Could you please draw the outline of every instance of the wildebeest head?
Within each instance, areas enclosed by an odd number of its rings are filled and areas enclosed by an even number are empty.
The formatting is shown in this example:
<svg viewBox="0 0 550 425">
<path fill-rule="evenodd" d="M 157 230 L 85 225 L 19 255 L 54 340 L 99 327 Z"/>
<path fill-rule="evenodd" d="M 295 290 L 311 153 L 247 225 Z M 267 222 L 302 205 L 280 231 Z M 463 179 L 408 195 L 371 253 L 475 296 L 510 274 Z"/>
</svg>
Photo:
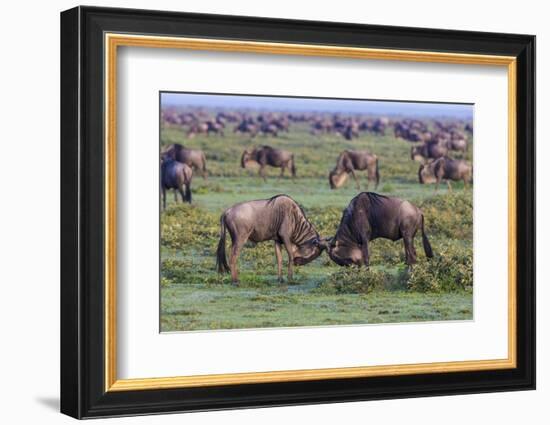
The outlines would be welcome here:
<svg viewBox="0 0 550 425">
<path fill-rule="evenodd" d="M 165 161 L 169 159 L 175 159 L 175 150 L 174 145 L 170 145 L 163 150 L 161 151 L 160 156 L 161 161 Z"/>
<path fill-rule="evenodd" d="M 329 173 L 329 184 L 331 189 L 336 189 L 340 187 L 344 184 L 347 179 L 348 176 L 346 172 L 344 171 L 339 172 L 336 168 Z"/>
<path fill-rule="evenodd" d="M 252 156 L 253 152 L 254 151 L 250 152 L 247 150 L 245 150 L 242 155 L 241 160 L 241 166 L 242 168 L 246 168 L 246 164 L 250 161 L 252 160 Z"/>
<path fill-rule="evenodd" d="M 336 237 L 327 239 L 327 251 L 332 261 L 341 266 L 346 266 L 355 265 L 359 266 L 364 264 L 362 253 L 360 249 L 357 245 L 350 246 L 342 244 Z"/>
<path fill-rule="evenodd" d="M 318 257 L 327 247 L 327 241 L 318 237 L 316 237 L 299 245 L 295 245 L 294 258 L 294 265 L 304 265 L 309 263 Z"/>
<path fill-rule="evenodd" d="M 420 184 L 429 184 L 437 182 L 435 176 L 433 172 L 433 167 L 431 163 L 427 163 L 429 164 L 424 164 L 420 165 L 418 173 L 419 181 Z"/>
<path fill-rule="evenodd" d="M 440 165 L 443 160 L 439 159 L 438 160 L 432 161 L 425 164 L 420 165 L 418 173 L 419 179 L 419 184 L 431 184 L 437 182 L 437 178 L 436 174 L 438 173 Z"/>
<path fill-rule="evenodd" d="M 411 160 L 423 161 L 424 159 L 421 153 L 421 146 L 414 146 L 412 147 L 411 148 Z"/>
</svg>

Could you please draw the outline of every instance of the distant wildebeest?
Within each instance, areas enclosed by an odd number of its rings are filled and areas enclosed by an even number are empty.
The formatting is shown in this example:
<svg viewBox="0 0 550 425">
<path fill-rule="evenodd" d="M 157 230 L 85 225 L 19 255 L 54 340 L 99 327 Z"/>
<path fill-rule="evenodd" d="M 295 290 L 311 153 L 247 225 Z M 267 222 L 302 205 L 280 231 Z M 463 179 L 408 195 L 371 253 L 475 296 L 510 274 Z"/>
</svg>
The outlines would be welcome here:
<svg viewBox="0 0 550 425">
<path fill-rule="evenodd" d="M 208 136 L 212 133 L 222 136 L 224 136 L 224 129 L 225 125 L 221 122 L 216 121 L 212 120 L 209 120 L 204 122 L 195 122 L 191 124 L 187 133 L 187 138 L 193 138 L 197 134 L 205 134 Z"/>
<path fill-rule="evenodd" d="M 234 133 L 237 133 L 250 134 L 251 137 L 255 137 L 259 130 L 259 126 L 250 120 L 242 120 L 239 124 L 235 126 L 234 131 Z"/>
<path fill-rule="evenodd" d="M 254 243 L 274 240 L 279 282 L 282 282 L 282 263 L 281 246 L 283 245 L 288 255 L 288 280 L 292 279 L 293 265 L 304 265 L 316 259 L 326 247 L 326 242 L 322 240 L 312 224 L 310 223 L 301 207 L 291 198 L 285 195 L 278 195 L 269 199 L 244 202 L 232 206 L 223 213 L 220 220 L 220 238 L 217 249 L 217 269 L 219 273 L 231 272 L 233 284 L 238 284 L 238 275 L 237 262 L 240 251 L 247 241 Z M 231 254 L 229 264 L 227 263 L 225 243 L 227 230 L 229 232 L 232 242 Z"/>
<path fill-rule="evenodd" d="M 446 157 L 443 157 L 421 165 L 418 172 L 419 180 L 420 184 L 427 184 L 436 183 L 435 190 L 437 190 L 441 181 L 446 180 L 449 190 L 451 190 L 450 180 L 457 181 L 462 180 L 466 188 L 472 177 L 472 167 L 466 160 L 457 160 Z"/>
<path fill-rule="evenodd" d="M 281 169 L 280 178 L 284 175 L 285 169 L 289 168 L 291 173 L 292 177 L 296 177 L 296 170 L 294 156 L 291 152 L 285 150 L 275 149 L 269 146 L 261 146 L 263 147 L 256 148 L 251 151 L 245 150 L 242 155 L 241 160 L 241 164 L 242 168 L 246 168 L 248 162 L 254 161 L 259 164 L 259 175 L 266 181 L 265 168 L 267 165 Z"/>
<path fill-rule="evenodd" d="M 169 158 L 162 161 L 161 166 L 161 187 L 163 199 L 163 210 L 166 210 L 166 190 L 174 189 L 175 201 L 177 204 L 178 198 L 177 194 L 179 192 L 183 201 L 192 202 L 191 185 L 193 171 L 187 164 Z M 184 193 L 183 187 L 185 187 L 185 191 Z"/>
<path fill-rule="evenodd" d="M 378 163 L 378 159 L 376 155 L 371 153 L 366 150 L 358 151 L 345 150 L 338 157 L 335 168 L 329 173 L 329 182 L 331 189 L 340 188 L 344 183 L 348 173 L 352 175 L 356 183 L 357 189 L 360 190 L 360 184 L 354 171 L 367 171 L 367 190 L 371 180 L 375 182 L 375 190 L 378 186 L 380 178 Z"/>
<path fill-rule="evenodd" d="M 277 138 L 279 129 L 277 125 L 273 123 L 264 123 L 260 128 L 260 133 L 266 136 L 270 135 Z"/>
<path fill-rule="evenodd" d="M 168 146 L 162 151 L 161 156 L 162 159 L 166 159 L 170 158 L 185 164 L 200 172 L 203 178 L 206 179 L 208 174 L 206 167 L 206 160 L 205 155 L 202 150 L 194 149 L 188 149 L 177 143 Z"/>
<path fill-rule="evenodd" d="M 329 239 L 328 253 L 331 259 L 341 266 L 354 265 L 362 265 L 369 266 L 369 242 L 377 238 L 385 238 L 394 241 L 403 238 L 407 265 L 408 264 L 409 272 L 416 261 L 416 251 L 414 245 L 414 238 L 417 231 L 421 231 L 424 250 L 428 258 L 433 257 L 432 249 L 424 229 L 424 216 L 418 208 L 406 200 L 384 196 L 370 192 L 362 192 L 350 201 L 348 206 L 344 211 L 335 236 Z"/>
<path fill-rule="evenodd" d="M 468 144 L 466 140 L 467 139 L 458 138 L 454 138 L 452 139 L 447 141 L 446 146 L 449 150 L 459 151 L 465 153 L 467 152 L 468 148 Z"/>
<path fill-rule="evenodd" d="M 415 161 L 425 162 L 430 159 L 435 159 L 446 156 L 448 152 L 448 148 L 445 146 L 438 143 L 426 143 L 419 146 L 415 146 L 411 147 L 411 160 L 417 160 Z"/>
</svg>

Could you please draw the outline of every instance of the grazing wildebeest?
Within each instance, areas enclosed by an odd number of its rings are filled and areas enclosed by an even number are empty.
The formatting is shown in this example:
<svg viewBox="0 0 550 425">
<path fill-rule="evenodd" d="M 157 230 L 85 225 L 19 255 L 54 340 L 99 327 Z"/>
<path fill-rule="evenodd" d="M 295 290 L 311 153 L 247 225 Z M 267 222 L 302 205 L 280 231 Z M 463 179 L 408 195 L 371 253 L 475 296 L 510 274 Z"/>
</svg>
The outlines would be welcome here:
<svg viewBox="0 0 550 425">
<path fill-rule="evenodd" d="M 252 151 L 245 150 L 242 155 L 241 160 L 241 164 L 242 168 L 246 168 L 247 163 L 251 161 L 257 162 L 260 166 L 259 170 L 259 174 L 266 182 L 265 167 L 268 165 L 274 167 L 281 168 L 280 178 L 282 177 L 286 168 L 290 169 L 292 177 L 296 177 L 296 170 L 294 156 L 291 152 L 285 150 L 275 149 L 269 146 L 261 146 L 263 147 L 253 149 Z"/>
<path fill-rule="evenodd" d="M 406 200 L 384 196 L 370 192 L 362 192 L 350 201 L 348 206 L 344 211 L 335 236 L 329 240 L 328 252 L 331 259 L 341 266 L 354 265 L 362 265 L 369 266 L 369 252 L 368 243 L 377 238 L 385 238 L 394 241 L 403 238 L 407 265 L 408 264 L 409 272 L 416 261 L 416 251 L 414 245 L 414 238 L 417 231 L 421 231 L 424 250 L 427 257 L 433 257 L 432 249 L 424 229 L 424 216 L 418 208 Z"/>
<path fill-rule="evenodd" d="M 161 166 L 161 187 L 163 199 L 163 209 L 166 210 L 166 190 L 174 189 L 175 200 L 176 204 L 178 200 L 177 194 L 179 192 L 183 201 L 192 202 L 191 185 L 193 171 L 187 164 L 169 158 L 162 161 Z M 185 185 L 185 192 L 182 190 Z"/>
<path fill-rule="evenodd" d="M 415 146 L 411 147 L 411 159 L 417 161 L 424 162 L 429 159 L 436 159 L 447 155 L 448 151 L 447 147 L 441 144 L 437 143 L 426 143 L 419 146 Z"/>
<path fill-rule="evenodd" d="M 217 269 L 219 273 L 231 272 L 233 284 L 238 284 L 238 277 L 237 262 L 240 251 L 247 241 L 257 243 L 272 240 L 275 245 L 279 281 L 282 282 L 282 264 L 281 245 L 285 246 L 288 256 L 288 280 L 292 279 L 293 265 L 304 265 L 316 259 L 326 247 L 326 242 L 322 240 L 312 224 L 308 220 L 303 210 L 293 199 L 286 195 L 278 195 L 269 199 L 244 202 L 232 206 L 223 213 L 220 220 L 221 231 L 217 251 Z M 232 242 L 231 254 L 229 264 L 227 263 L 225 247 L 226 231 L 229 231 Z"/>
<path fill-rule="evenodd" d="M 203 178 L 206 179 L 208 174 L 206 167 L 206 160 L 205 155 L 202 150 L 194 149 L 188 149 L 177 143 L 168 146 L 162 151 L 161 156 L 162 159 L 170 158 L 185 164 L 200 172 Z"/>
<path fill-rule="evenodd" d="M 357 189 L 360 190 L 360 184 L 354 170 L 362 171 L 363 170 L 367 170 L 367 190 L 371 180 L 375 182 L 375 190 L 378 186 L 380 178 L 378 163 L 378 159 L 376 155 L 372 154 L 366 150 L 358 151 L 344 150 L 337 159 L 335 168 L 329 173 L 329 182 L 331 189 L 339 188 L 343 185 L 346 179 L 344 175 L 348 173 L 352 175 L 356 183 Z"/>
<path fill-rule="evenodd" d="M 436 183 L 435 190 L 437 190 L 441 181 L 446 180 L 449 191 L 452 189 L 450 182 L 450 180 L 456 181 L 463 180 L 465 189 L 472 178 L 472 167 L 466 160 L 457 160 L 446 157 L 443 157 L 425 164 L 420 165 L 418 173 L 420 183 L 425 184 Z"/>
</svg>

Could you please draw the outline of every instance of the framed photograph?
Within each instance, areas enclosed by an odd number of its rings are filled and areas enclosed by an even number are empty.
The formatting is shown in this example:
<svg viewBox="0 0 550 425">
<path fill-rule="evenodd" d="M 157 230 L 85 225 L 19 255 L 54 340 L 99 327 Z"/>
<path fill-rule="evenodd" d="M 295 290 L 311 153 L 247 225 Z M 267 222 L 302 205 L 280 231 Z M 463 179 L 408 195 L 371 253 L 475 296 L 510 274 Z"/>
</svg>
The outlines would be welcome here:
<svg viewBox="0 0 550 425">
<path fill-rule="evenodd" d="M 61 189 L 62 193 L 61 368 L 61 412 L 80 418 L 535 389 L 535 77 L 535 36 L 119 9 L 79 7 L 61 13 Z"/>
</svg>

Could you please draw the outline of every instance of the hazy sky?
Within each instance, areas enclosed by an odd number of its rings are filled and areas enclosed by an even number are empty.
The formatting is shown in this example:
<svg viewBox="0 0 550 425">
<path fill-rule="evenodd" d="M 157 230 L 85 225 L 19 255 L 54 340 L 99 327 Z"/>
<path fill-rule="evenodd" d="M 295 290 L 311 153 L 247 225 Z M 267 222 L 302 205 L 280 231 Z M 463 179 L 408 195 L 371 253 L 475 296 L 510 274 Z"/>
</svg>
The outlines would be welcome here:
<svg viewBox="0 0 550 425">
<path fill-rule="evenodd" d="M 452 117 L 466 119 L 473 119 L 473 105 L 467 104 L 434 103 L 387 101 L 326 99 L 312 98 L 275 97 L 267 96 L 193 94 L 183 93 L 161 93 L 161 106 L 186 106 L 231 109 L 258 109 L 278 111 L 308 111 L 377 114 L 391 115 Z"/>
</svg>

